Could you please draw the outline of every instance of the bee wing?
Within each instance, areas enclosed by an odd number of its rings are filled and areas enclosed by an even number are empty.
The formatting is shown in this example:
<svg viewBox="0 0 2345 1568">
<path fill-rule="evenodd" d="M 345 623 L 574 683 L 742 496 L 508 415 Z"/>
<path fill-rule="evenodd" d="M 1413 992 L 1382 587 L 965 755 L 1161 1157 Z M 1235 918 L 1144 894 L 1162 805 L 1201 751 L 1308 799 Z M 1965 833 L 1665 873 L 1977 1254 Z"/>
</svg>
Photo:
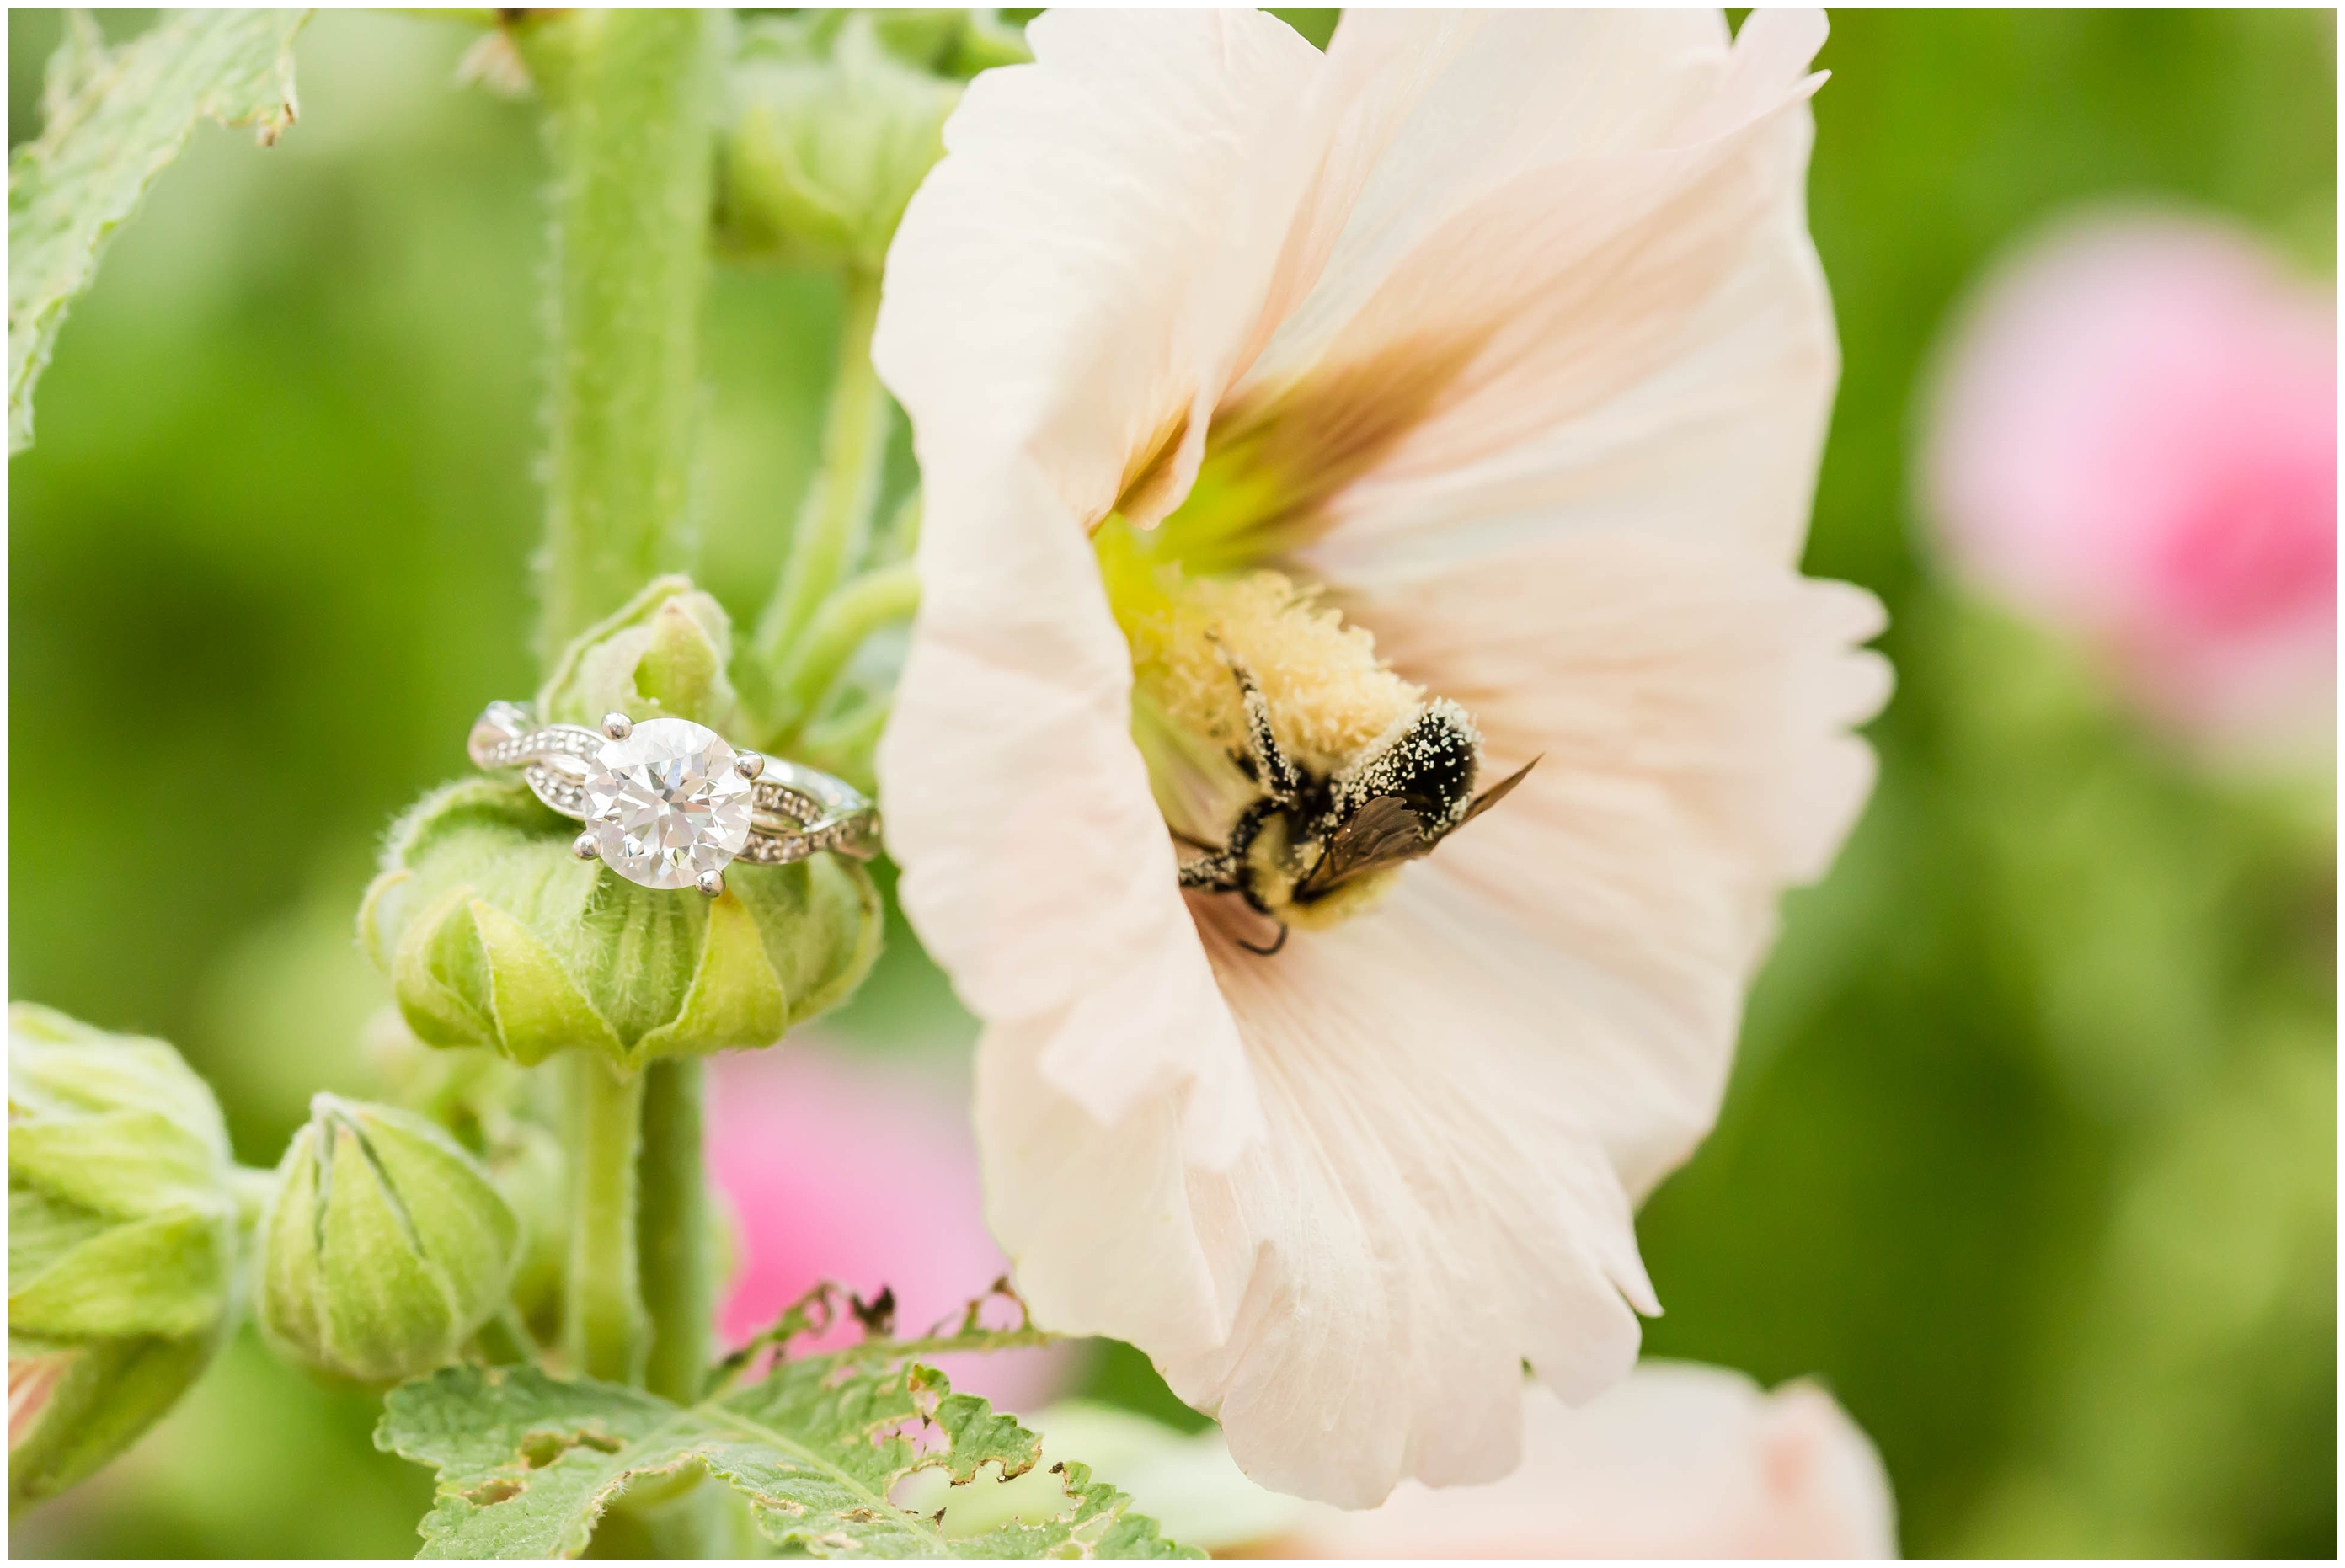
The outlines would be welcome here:
<svg viewBox="0 0 2345 1568">
<path fill-rule="evenodd" d="M 1538 763 L 1541 757 L 1534 757 L 1530 762 L 1476 798 L 1457 823 L 1448 830 L 1454 833 L 1502 799 L 1515 788 Z"/>
<path fill-rule="evenodd" d="M 1422 830 L 1422 818 L 1397 796 L 1379 795 L 1369 800 L 1345 822 L 1330 839 L 1325 854 L 1295 890 L 1298 897 L 1305 899 L 1320 895 L 1355 876 L 1384 865 L 1396 865 L 1425 855 L 1432 846 Z"/>
<path fill-rule="evenodd" d="M 1324 856 L 1296 887 L 1296 897 L 1305 901 L 1324 895 L 1353 877 L 1384 866 L 1397 865 L 1430 853 L 1440 835 L 1427 835 L 1421 816 L 1398 796 L 1379 795 L 1367 802 L 1333 835 Z M 1478 796 L 1448 832 L 1453 833 L 1508 795 L 1528 774 L 1540 759 L 1536 758 Z"/>
</svg>

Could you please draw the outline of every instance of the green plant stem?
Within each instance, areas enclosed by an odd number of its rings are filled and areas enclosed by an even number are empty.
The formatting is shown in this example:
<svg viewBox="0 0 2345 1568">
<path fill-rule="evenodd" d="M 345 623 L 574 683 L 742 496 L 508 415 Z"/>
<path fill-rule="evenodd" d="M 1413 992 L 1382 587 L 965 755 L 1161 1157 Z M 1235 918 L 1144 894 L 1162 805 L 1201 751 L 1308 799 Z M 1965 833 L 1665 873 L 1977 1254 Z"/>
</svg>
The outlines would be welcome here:
<svg viewBox="0 0 2345 1568">
<path fill-rule="evenodd" d="M 637 1163 L 645 1078 L 639 1073 L 621 1074 L 597 1055 L 578 1048 L 564 1055 L 571 1077 L 570 1133 L 572 1228 L 564 1298 L 563 1347 L 573 1374 L 632 1384 L 641 1380 L 645 1340 L 637 1251 Z"/>
<path fill-rule="evenodd" d="M 704 11 L 569 10 L 514 24 L 513 36 L 545 106 L 553 168 L 546 536 L 541 646 L 548 657 L 688 552 L 691 483 L 700 395 L 696 354 L 727 14 Z M 581 1050 L 569 1053 L 572 1212 L 563 1341 L 573 1373 L 632 1383 L 642 1379 L 648 1345 L 638 1259 L 638 1156 L 646 1082 Z"/>
<path fill-rule="evenodd" d="M 544 553 L 543 650 L 549 658 L 571 638 L 621 604 L 656 572 L 685 561 L 699 389 L 695 354 L 706 255 L 724 18 L 707 11 L 580 10 L 534 17 L 514 27 L 515 39 L 548 110 L 548 139 L 553 165 L 547 534 Z"/>
<path fill-rule="evenodd" d="M 833 774 L 869 794 L 877 789 L 873 771 L 873 754 L 892 710 L 892 693 L 872 698 L 856 709 L 806 727 L 793 754 L 807 764 Z"/>
<path fill-rule="evenodd" d="M 491 1365 L 533 1365 L 536 1358 L 536 1345 L 518 1310 L 509 1301 L 499 1312 L 483 1324 L 475 1337 L 474 1348 Z"/>
<path fill-rule="evenodd" d="M 919 582 L 912 562 L 904 561 L 868 573 L 838 590 L 824 602 L 792 650 L 777 683 L 776 697 L 777 723 L 786 739 L 793 737 L 817 712 L 850 658 L 872 632 L 885 626 L 909 619 L 919 607 Z"/>
<path fill-rule="evenodd" d="M 656 1061 L 645 1071 L 637 1235 L 652 1336 L 645 1383 L 652 1391 L 682 1404 L 695 1401 L 712 1357 L 712 1298 L 708 1253 L 708 1217 L 703 1151 L 704 1069 L 698 1057 Z"/>
<path fill-rule="evenodd" d="M 877 502 L 885 448 L 888 399 L 870 361 L 869 349 L 879 302 L 879 280 L 875 275 L 850 273 L 843 312 L 834 381 L 823 434 L 820 464 L 799 514 L 782 576 L 758 625 L 755 651 L 769 670 L 778 668 L 789 655 L 802 632 L 839 580 L 866 535 Z"/>
</svg>

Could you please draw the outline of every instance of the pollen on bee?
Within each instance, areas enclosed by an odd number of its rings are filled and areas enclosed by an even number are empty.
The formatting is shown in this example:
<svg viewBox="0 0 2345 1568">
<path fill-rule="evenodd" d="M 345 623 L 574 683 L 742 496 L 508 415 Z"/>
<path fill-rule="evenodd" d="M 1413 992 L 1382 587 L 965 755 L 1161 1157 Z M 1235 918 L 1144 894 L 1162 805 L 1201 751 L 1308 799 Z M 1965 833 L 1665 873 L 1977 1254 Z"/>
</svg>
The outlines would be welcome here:
<svg viewBox="0 0 2345 1568">
<path fill-rule="evenodd" d="M 1304 769 L 1323 774 L 1417 710 L 1425 693 L 1384 665 L 1366 630 L 1347 624 L 1315 589 L 1299 586 L 1279 572 L 1261 571 L 1229 579 L 1183 578 L 1152 613 L 1129 625 L 1135 666 L 1169 719 L 1233 751 L 1244 747 L 1245 713 L 1230 660 L 1243 661 L 1264 693 L 1278 742 Z"/>
</svg>

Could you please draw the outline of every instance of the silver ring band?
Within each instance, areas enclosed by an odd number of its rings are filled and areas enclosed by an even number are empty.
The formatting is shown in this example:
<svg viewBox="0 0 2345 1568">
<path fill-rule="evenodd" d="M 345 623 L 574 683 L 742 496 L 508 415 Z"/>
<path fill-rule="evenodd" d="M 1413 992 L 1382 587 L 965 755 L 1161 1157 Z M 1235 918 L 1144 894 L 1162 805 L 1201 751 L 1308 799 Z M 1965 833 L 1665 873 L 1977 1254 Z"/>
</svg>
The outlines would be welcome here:
<svg viewBox="0 0 2345 1568">
<path fill-rule="evenodd" d="M 830 774 L 783 759 L 734 748 L 706 727 L 671 717 L 635 723 L 621 713 L 607 714 L 600 730 L 568 723 L 541 723 L 521 704 L 492 703 L 472 727 L 467 750 L 474 764 L 489 772 L 518 769 L 533 794 L 551 810 L 588 825 L 574 845 L 583 859 L 597 855 L 628 879 L 655 887 L 696 886 L 713 895 L 722 892 L 722 868 L 735 858 L 756 865 L 786 865 L 824 851 L 869 860 L 880 848 L 877 809 L 859 791 Z"/>
</svg>

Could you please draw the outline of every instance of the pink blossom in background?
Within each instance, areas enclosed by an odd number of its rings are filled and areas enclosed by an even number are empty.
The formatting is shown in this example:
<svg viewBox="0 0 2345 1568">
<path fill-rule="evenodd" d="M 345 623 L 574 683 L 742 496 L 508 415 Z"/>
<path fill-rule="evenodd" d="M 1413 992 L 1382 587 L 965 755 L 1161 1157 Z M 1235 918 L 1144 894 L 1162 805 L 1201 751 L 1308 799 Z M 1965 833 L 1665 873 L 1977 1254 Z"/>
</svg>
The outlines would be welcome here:
<svg viewBox="0 0 2345 1568">
<path fill-rule="evenodd" d="M 747 1339 L 821 1280 L 837 1280 L 868 1300 L 888 1286 L 896 1292 L 898 1333 L 912 1335 L 960 1310 L 1009 1270 L 986 1228 L 966 1095 L 931 1069 L 860 1059 L 802 1036 L 776 1049 L 721 1057 L 712 1063 L 706 1142 L 712 1174 L 734 1209 L 740 1256 L 719 1318 L 728 1345 Z M 1068 1352 L 1058 1349 L 937 1358 L 957 1390 L 978 1393 L 1013 1411 L 1031 1409 L 1061 1389 L 1072 1367 Z M 858 1331 L 849 1320 L 816 1342 L 825 1348 L 851 1341 Z"/>
<path fill-rule="evenodd" d="M 2229 749 L 2326 753 L 2333 734 L 2336 525 L 2335 310 L 2329 288 L 2298 277 L 2251 238 L 2216 221 L 2151 213 L 2105 213 L 2070 220 L 1997 266 L 1955 327 L 1944 357 L 1924 457 L 1928 508 L 1954 563 L 1980 586 L 2083 640 L 2113 663 L 2132 695 L 2160 720 Z"/>
</svg>

